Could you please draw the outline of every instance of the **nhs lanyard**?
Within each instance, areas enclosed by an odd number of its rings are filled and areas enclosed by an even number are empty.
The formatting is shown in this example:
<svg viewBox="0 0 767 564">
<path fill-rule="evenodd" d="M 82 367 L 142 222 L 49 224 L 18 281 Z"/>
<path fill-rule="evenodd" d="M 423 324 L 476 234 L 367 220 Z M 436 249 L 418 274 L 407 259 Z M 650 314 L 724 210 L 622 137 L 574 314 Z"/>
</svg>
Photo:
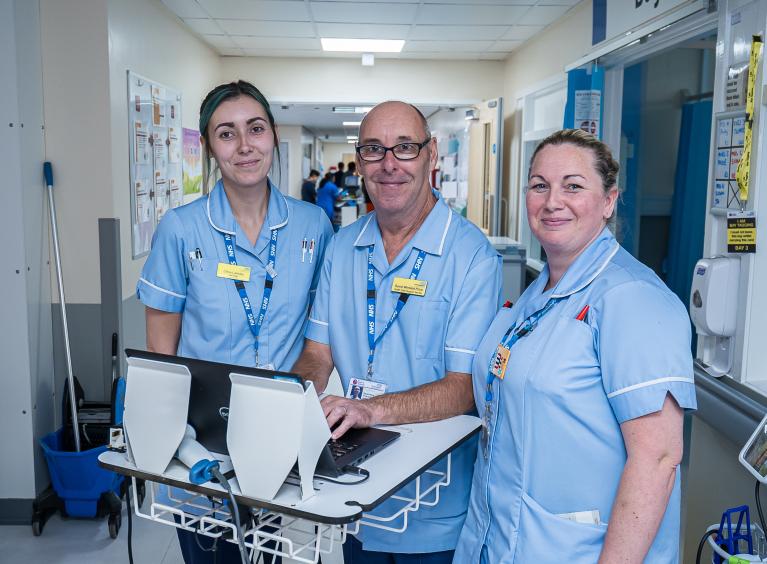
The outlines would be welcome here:
<svg viewBox="0 0 767 564">
<path fill-rule="evenodd" d="M 374 245 L 370 245 L 368 249 L 367 274 L 367 312 L 368 328 L 367 335 L 369 347 L 367 378 L 372 380 L 374 354 L 376 346 L 381 340 L 385 334 L 394 323 L 408 300 L 409 294 L 402 292 L 399 296 L 391 316 L 376 339 L 375 332 L 376 292 L 374 275 L 373 258 Z M 426 252 L 422 250 L 418 250 L 418 254 L 409 277 L 412 280 L 417 279 L 426 257 Z"/>
<path fill-rule="evenodd" d="M 517 328 L 513 325 L 507 330 L 501 340 L 497 350 L 493 353 L 488 370 L 486 382 L 485 408 L 483 416 L 482 442 L 485 458 L 488 457 L 489 448 L 490 422 L 492 415 L 493 387 L 493 381 L 497 378 L 493 370 L 494 364 L 496 363 L 498 355 L 498 349 L 503 348 L 508 353 L 513 345 L 520 339 L 533 331 L 539 322 L 551 308 L 563 299 L 563 297 L 549 299 L 543 308 L 534 313 L 525 319 Z"/>
<path fill-rule="evenodd" d="M 233 280 L 241 300 L 246 317 L 247 322 L 254 338 L 255 360 L 256 366 L 260 366 L 259 357 L 259 335 L 268 308 L 273 287 L 273 277 L 276 255 L 278 231 L 274 228 L 271 232 L 269 252 L 269 258 L 266 267 L 264 289 L 259 314 L 257 318 L 254 315 L 252 307 L 245 288 L 244 282 L 237 280 Z M 224 237 L 227 255 L 230 265 L 237 265 L 235 254 L 234 239 L 230 234 L 224 234 Z"/>
</svg>

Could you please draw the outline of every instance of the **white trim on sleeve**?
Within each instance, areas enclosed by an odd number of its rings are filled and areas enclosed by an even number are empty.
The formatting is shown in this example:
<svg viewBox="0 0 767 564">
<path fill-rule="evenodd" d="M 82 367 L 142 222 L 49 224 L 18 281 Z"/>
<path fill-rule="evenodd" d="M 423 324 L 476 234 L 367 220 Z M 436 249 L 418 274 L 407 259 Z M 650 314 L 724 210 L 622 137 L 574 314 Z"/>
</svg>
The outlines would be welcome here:
<svg viewBox="0 0 767 564">
<path fill-rule="evenodd" d="M 145 284 L 154 289 L 164 293 L 181 299 L 186 299 L 186 295 L 182 295 L 160 287 L 151 283 L 143 278 L 139 278 L 139 281 Z"/>
<path fill-rule="evenodd" d="M 475 355 L 477 351 L 466 349 L 451 347 L 445 347 L 445 351 L 454 352 L 464 353 L 466 354 Z"/>
<path fill-rule="evenodd" d="M 663 383 L 672 382 L 680 382 L 694 384 L 694 379 L 685 377 L 665 377 L 629 386 L 607 394 L 608 399 L 639 389 Z"/>
<path fill-rule="evenodd" d="M 329 323 L 328 322 L 324 322 L 310 317 L 308 320 L 309 322 L 317 324 L 325 327 L 329 326 Z"/>
<path fill-rule="evenodd" d="M 445 240 L 451 223 L 453 214 L 452 209 L 448 209 L 448 218 L 443 232 L 438 251 L 437 255 L 442 255 L 444 247 Z"/>
</svg>

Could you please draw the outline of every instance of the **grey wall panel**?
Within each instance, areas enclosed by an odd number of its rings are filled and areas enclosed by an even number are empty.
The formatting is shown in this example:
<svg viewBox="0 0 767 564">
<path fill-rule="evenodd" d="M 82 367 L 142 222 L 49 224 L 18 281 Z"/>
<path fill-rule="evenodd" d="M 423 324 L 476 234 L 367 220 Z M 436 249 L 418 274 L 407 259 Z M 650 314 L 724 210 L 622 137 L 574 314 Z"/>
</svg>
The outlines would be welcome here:
<svg viewBox="0 0 767 564">
<path fill-rule="evenodd" d="M 86 304 L 68 303 L 67 308 L 73 373 L 84 389 L 86 399 L 92 401 L 109 401 L 109 394 L 105 392 L 105 381 L 110 378 L 110 373 L 104 373 L 104 354 L 110 354 L 102 348 L 101 311 L 101 304 Z M 56 381 L 54 392 L 56 399 L 55 407 L 57 424 L 61 424 L 61 400 L 67 373 L 60 308 L 59 304 L 52 304 L 54 353 Z"/>
<path fill-rule="evenodd" d="M 120 223 L 119 218 L 99 218 L 98 223 L 99 234 L 101 317 L 101 348 L 103 354 L 102 374 L 111 374 L 111 359 L 112 335 L 116 333 L 118 337 L 118 348 L 121 342 L 122 308 L 122 299 L 120 239 Z M 103 392 L 108 398 L 111 391 L 111 382 L 109 378 L 103 380 L 105 387 Z"/>
<path fill-rule="evenodd" d="M 146 349 L 145 307 L 134 294 L 123 301 L 123 327 L 124 335 L 122 340 L 121 338 L 122 349 L 129 348 Z M 127 367 L 124 356 L 121 349 L 121 361 L 122 375 Z"/>
</svg>

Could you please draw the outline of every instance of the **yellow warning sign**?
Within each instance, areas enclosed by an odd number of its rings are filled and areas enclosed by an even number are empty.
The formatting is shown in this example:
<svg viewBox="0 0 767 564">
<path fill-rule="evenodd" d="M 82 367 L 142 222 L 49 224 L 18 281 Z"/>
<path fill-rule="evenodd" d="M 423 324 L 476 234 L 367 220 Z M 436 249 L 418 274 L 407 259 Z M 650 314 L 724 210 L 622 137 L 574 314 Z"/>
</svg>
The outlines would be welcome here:
<svg viewBox="0 0 767 564">
<path fill-rule="evenodd" d="M 754 114 L 754 106 L 755 86 L 758 64 L 763 44 L 761 36 L 753 36 L 748 71 L 748 80 L 746 96 L 746 123 L 744 141 L 744 149 L 737 170 L 736 177 L 739 189 L 739 198 L 743 206 L 749 197 L 750 167 L 750 163 L 752 140 L 752 133 Z"/>
<path fill-rule="evenodd" d="M 756 223 L 755 212 L 749 211 L 747 212 L 728 212 L 727 219 L 727 244 L 729 253 L 755 253 L 756 249 Z"/>
</svg>

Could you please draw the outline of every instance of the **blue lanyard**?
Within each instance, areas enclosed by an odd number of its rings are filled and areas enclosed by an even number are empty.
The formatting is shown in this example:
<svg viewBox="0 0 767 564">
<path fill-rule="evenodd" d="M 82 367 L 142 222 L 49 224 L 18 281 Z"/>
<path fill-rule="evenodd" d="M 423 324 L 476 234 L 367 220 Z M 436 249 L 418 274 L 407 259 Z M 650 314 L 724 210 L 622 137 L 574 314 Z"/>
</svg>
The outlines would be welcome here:
<svg viewBox="0 0 767 564">
<path fill-rule="evenodd" d="M 374 354 L 376 346 L 396 320 L 404 307 L 409 297 L 407 293 L 400 293 L 391 316 L 376 339 L 375 332 L 376 290 L 374 277 L 373 256 L 374 245 L 368 246 L 368 248 L 367 275 L 367 314 L 368 326 L 367 335 L 369 347 L 367 378 L 372 380 Z M 418 254 L 409 277 L 412 280 L 417 279 L 426 257 L 426 252 L 422 250 L 418 250 Z"/>
<path fill-rule="evenodd" d="M 540 320 L 553 306 L 564 298 L 550 298 L 542 309 L 534 313 L 523 321 L 515 331 L 513 325 L 507 330 L 501 340 L 500 345 L 508 351 L 518 340 L 533 331 Z M 492 386 L 493 382 L 496 378 L 492 371 L 493 362 L 497 353 L 494 351 L 488 370 L 485 401 L 489 404 L 493 400 Z"/>
<path fill-rule="evenodd" d="M 246 317 L 248 325 L 254 338 L 255 360 L 256 366 L 260 366 L 259 359 L 259 335 L 269 305 L 271 293 L 273 288 L 273 277 L 276 255 L 278 231 L 274 228 L 271 232 L 271 236 L 269 252 L 269 257 L 266 268 L 264 288 L 259 314 L 257 318 L 255 316 L 243 282 L 238 280 L 234 280 L 236 288 L 240 297 Z M 234 238 L 229 234 L 224 234 L 227 256 L 230 264 L 236 266 L 237 264 L 234 247 Z"/>
</svg>

